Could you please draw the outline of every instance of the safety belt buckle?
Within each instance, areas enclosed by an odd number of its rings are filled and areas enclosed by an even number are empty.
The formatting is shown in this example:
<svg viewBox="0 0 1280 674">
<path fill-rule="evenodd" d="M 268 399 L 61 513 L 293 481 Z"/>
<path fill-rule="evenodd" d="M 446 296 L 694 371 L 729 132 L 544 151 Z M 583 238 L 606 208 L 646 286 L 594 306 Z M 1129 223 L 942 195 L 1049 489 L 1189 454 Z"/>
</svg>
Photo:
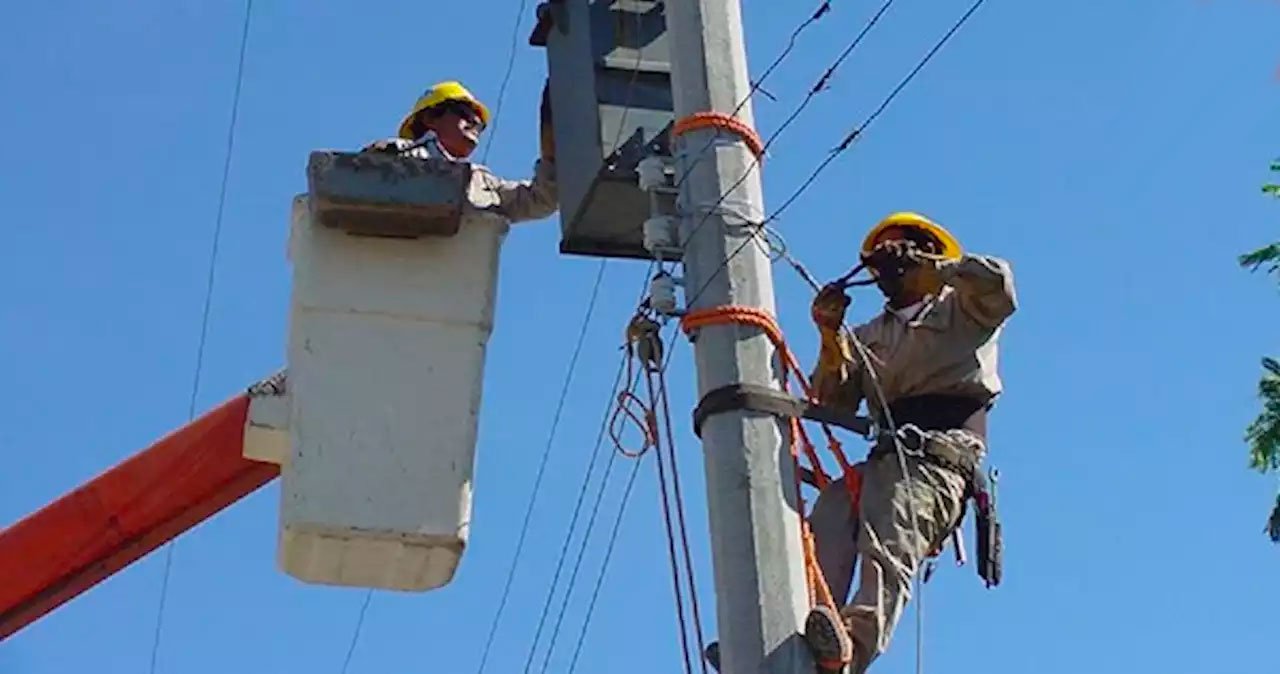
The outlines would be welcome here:
<svg viewBox="0 0 1280 674">
<path fill-rule="evenodd" d="M 926 433 L 916 425 L 908 423 L 898 427 L 896 435 L 892 433 L 887 434 L 897 440 L 901 448 L 908 454 L 915 457 L 923 457 L 928 438 Z"/>
</svg>

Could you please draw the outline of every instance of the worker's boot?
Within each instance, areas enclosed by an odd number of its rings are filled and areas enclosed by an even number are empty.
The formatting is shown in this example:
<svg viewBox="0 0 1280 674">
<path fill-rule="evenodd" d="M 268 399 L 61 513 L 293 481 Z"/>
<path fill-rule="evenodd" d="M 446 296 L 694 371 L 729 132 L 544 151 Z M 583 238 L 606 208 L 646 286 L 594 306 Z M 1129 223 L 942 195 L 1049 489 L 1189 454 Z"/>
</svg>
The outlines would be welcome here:
<svg viewBox="0 0 1280 674">
<path fill-rule="evenodd" d="M 837 674 L 844 671 L 852 660 L 853 652 L 853 643 L 849 636 L 843 617 L 832 607 L 821 605 L 811 610 L 806 619 L 804 637 L 812 652 L 818 671 L 823 674 Z"/>
</svg>

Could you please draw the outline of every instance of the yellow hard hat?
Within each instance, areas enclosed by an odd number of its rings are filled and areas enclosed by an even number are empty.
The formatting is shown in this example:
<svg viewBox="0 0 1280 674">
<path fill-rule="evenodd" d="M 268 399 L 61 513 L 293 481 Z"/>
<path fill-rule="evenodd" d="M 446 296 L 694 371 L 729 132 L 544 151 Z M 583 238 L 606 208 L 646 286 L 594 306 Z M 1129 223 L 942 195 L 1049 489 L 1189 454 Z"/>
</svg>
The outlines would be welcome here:
<svg viewBox="0 0 1280 674">
<path fill-rule="evenodd" d="M 487 126 L 490 122 L 490 113 L 487 107 L 476 98 L 464 87 L 458 81 L 447 81 L 436 84 L 429 89 L 417 100 L 412 109 L 404 118 L 399 129 L 399 137 L 409 140 L 415 140 L 412 130 L 414 119 L 423 111 L 449 101 L 463 102 L 472 106 L 476 109 L 480 116 L 482 123 Z"/>
<path fill-rule="evenodd" d="M 942 247 L 940 254 L 944 257 L 954 259 L 959 258 L 962 253 L 962 248 L 959 242 L 953 235 L 940 225 L 919 213 L 903 211 L 894 213 L 885 218 L 872 228 L 863 241 L 862 248 L 863 253 L 869 253 L 873 250 L 877 237 L 886 229 L 893 227 L 914 227 L 927 232 L 938 240 Z"/>
</svg>

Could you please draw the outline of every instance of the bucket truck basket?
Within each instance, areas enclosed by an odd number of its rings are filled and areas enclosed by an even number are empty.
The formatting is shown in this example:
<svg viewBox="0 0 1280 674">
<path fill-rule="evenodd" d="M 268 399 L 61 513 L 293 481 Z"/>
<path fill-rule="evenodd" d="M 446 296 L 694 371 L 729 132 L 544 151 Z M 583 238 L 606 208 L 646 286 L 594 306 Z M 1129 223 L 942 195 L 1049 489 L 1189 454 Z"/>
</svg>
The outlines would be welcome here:
<svg viewBox="0 0 1280 674">
<path fill-rule="evenodd" d="M 293 275 L 287 350 L 288 368 L 274 394 L 287 398 L 287 422 L 264 412 L 261 424 L 287 425 L 288 453 L 283 457 L 278 560 L 284 572 L 310 583 L 424 591 L 450 582 L 467 541 L 471 513 L 472 477 L 486 348 L 493 320 L 499 249 L 509 226 L 504 219 L 462 208 L 470 175 L 469 166 L 377 153 L 313 153 L 308 169 L 309 192 L 294 199 L 289 244 Z"/>
</svg>

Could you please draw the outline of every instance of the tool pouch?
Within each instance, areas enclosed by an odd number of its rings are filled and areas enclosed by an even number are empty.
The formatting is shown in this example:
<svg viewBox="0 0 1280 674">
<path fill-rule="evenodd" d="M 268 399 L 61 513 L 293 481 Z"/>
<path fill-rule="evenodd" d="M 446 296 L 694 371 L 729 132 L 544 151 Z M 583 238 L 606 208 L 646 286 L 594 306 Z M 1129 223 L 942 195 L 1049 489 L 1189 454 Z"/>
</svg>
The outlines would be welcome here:
<svg viewBox="0 0 1280 674">
<path fill-rule="evenodd" d="M 975 521 L 977 553 L 977 572 L 988 588 L 999 585 L 1002 577 L 1003 563 L 1003 545 L 1001 525 L 999 520 L 994 497 L 988 487 L 987 481 L 979 469 L 975 469 L 974 478 Z"/>
</svg>

